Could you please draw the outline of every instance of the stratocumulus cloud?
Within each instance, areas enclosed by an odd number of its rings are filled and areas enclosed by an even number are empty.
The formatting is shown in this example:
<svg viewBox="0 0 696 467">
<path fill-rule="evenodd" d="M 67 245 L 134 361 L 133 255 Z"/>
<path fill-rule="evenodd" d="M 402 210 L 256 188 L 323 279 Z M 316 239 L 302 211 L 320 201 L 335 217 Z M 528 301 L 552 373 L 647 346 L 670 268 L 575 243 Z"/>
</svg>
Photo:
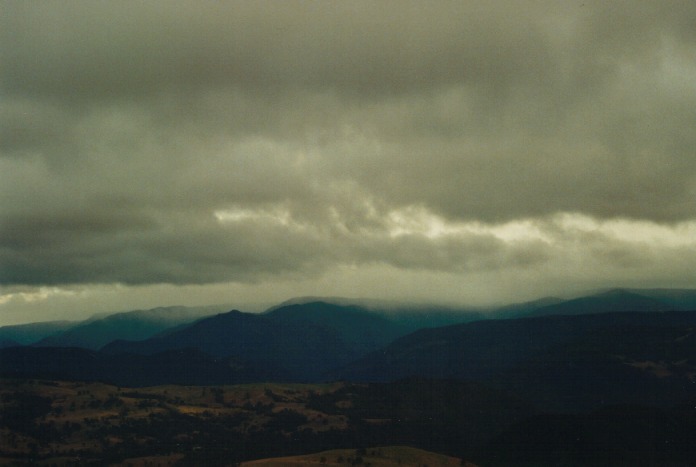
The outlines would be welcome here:
<svg viewBox="0 0 696 467">
<path fill-rule="evenodd" d="M 53 298 L 83 300 L 77 308 L 88 310 L 99 291 L 118 290 L 121 297 L 151 295 L 148 301 L 183 296 L 170 291 L 209 286 L 210 297 L 195 293 L 198 301 L 252 300 L 262 295 L 323 293 L 480 302 L 506 300 L 538 293 L 556 293 L 606 285 L 694 286 L 696 277 L 688 266 L 696 260 L 696 7 L 692 1 L 378 2 L 25 2 L 5 1 L 0 7 L 0 86 L 0 308 L 5 316 L 38 310 Z M 237 296 L 220 293 L 222 283 Z M 370 286 L 378 276 L 383 290 Z"/>
</svg>

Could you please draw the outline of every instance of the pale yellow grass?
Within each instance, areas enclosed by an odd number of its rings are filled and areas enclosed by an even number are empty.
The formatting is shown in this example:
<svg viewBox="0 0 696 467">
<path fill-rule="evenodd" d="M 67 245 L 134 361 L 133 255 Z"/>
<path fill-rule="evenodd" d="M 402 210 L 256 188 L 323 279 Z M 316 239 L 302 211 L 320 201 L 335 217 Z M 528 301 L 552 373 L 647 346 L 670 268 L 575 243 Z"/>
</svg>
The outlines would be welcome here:
<svg viewBox="0 0 696 467">
<path fill-rule="evenodd" d="M 320 466 L 342 466 L 350 465 L 359 456 L 363 466 L 368 464 L 374 467 L 419 467 L 425 465 L 429 467 L 451 467 L 464 465 L 468 467 L 476 467 L 475 465 L 467 462 L 462 463 L 461 459 L 422 450 L 406 446 L 390 446 L 384 447 L 367 448 L 361 456 L 355 449 L 331 450 L 307 455 L 278 458 L 263 459 L 241 463 L 242 467 L 283 467 L 315 465 Z"/>
</svg>

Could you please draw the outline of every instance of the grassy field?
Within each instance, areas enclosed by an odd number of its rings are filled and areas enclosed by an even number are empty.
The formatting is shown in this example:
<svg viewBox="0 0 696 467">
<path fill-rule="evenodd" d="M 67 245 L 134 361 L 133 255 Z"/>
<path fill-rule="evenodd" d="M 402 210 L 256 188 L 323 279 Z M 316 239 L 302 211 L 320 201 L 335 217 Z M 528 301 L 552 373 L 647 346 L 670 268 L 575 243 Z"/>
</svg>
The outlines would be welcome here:
<svg viewBox="0 0 696 467">
<path fill-rule="evenodd" d="M 234 465 L 256 459 L 282 458 L 249 465 L 303 465 L 307 464 L 388 466 L 393 465 L 441 466 L 464 465 L 457 457 L 467 453 L 465 444 L 485 428 L 490 416 L 475 415 L 482 410 L 479 390 L 459 383 L 427 383 L 417 381 L 388 385 L 340 383 L 303 385 L 270 383 L 227 386 L 166 386 L 135 388 L 120 387 L 103 383 L 42 380 L 0 379 L 0 465 L 104 465 L 138 467 L 176 465 Z M 396 445 L 413 446 L 424 450 L 401 447 L 365 448 L 374 445 L 391 446 Z"/>
<path fill-rule="evenodd" d="M 340 385 L 255 384 L 234 386 L 165 386 L 142 388 L 124 388 L 106 384 L 41 380 L 22 380 L 2 379 L 0 386 L 0 464 L 28 461 L 34 465 L 68 464 L 81 460 L 113 459 L 112 465 L 172 465 L 186 454 L 196 453 L 206 447 L 206 443 L 221 444 L 206 431 L 215 431 L 215 438 L 241 436 L 262 431 L 279 420 L 292 419 L 294 426 L 277 426 L 280 432 L 299 429 L 314 433 L 330 430 L 341 430 L 347 428 L 346 416 L 324 413 L 308 408 L 306 402 L 310 394 L 322 394 L 336 390 Z M 131 458 L 129 452 L 149 454 Z"/>
<path fill-rule="evenodd" d="M 477 467 L 473 464 L 464 462 L 460 459 L 405 446 L 390 446 L 361 449 L 348 449 L 332 450 L 306 455 L 256 460 L 242 463 L 240 467 L 269 467 L 302 466 L 310 465 L 323 466 L 359 465 L 377 467 L 452 467 L 456 466 Z"/>
</svg>

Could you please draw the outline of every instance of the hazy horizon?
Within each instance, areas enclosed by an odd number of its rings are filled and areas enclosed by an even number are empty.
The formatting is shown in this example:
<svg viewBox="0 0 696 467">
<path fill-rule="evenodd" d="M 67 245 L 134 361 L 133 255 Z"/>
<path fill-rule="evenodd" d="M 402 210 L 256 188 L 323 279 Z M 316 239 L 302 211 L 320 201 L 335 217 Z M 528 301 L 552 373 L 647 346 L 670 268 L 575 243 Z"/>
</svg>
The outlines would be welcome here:
<svg viewBox="0 0 696 467">
<path fill-rule="evenodd" d="M 311 295 L 290 297 L 286 299 L 273 302 L 266 302 L 262 301 L 241 303 L 212 304 L 208 303 L 183 305 L 175 304 L 157 305 L 143 308 L 125 309 L 116 308 L 112 309 L 105 308 L 95 312 L 76 313 L 70 318 L 63 320 L 20 321 L 13 323 L 6 323 L 0 322 L 0 327 L 58 321 L 69 321 L 77 323 L 87 320 L 99 319 L 118 314 L 134 313 L 162 308 L 176 308 L 180 307 L 199 308 L 218 308 L 214 313 L 223 313 L 234 310 L 249 313 L 263 313 L 282 306 L 318 302 L 324 302 L 344 306 L 357 306 L 380 312 L 413 312 L 426 311 L 430 313 L 435 311 L 448 313 L 469 312 L 486 314 L 518 305 L 522 306 L 542 301 L 555 299 L 565 301 L 619 291 L 641 294 L 641 291 L 669 290 L 678 291 L 690 291 L 696 293 L 696 289 L 642 289 L 615 287 L 589 290 L 576 293 L 538 296 L 525 300 L 494 303 L 474 304 L 465 304 L 457 302 L 418 300 L 380 299 L 365 297 L 322 296 Z M 650 298 L 650 293 L 645 295 Z"/>
<path fill-rule="evenodd" d="M 482 306 L 521 302 L 545 296 L 570 296 L 601 288 L 696 288 L 696 3 L 688 1 L 436 1 L 360 1 L 102 2 L 82 1 L 28 2 L 0 1 L 0 305 L 0 324 L 84 318 L 92 314 L 176 305 L 276 303 L 298 296 L 335 296 Z"/>
</svg>

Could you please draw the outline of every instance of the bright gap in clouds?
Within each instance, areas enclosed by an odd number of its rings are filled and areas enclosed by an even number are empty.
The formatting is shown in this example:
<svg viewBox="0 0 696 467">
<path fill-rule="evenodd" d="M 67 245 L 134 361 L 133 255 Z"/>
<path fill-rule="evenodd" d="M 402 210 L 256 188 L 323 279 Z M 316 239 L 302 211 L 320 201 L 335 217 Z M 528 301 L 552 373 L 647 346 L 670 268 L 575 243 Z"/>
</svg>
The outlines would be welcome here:
<svg viewBox="0 0 696 467">
<path fill-rule="evenodd" d="M 282 226 L 289 226 L 291 222 L 291 215 L 289 211 L 284 209 L 278 208 L 270 210 L 264 210 L 240 209 L 230 209 L 216 210 L 213 214 L 219 223 L 231 223 L 249 221 L 264 221 L 279 224 Z"/>
<path fill-rule="evenodd" d="M 629 243 L 643 243 L 670 248 L 696 246 L 696 221 L 682 222 L 674 224 L 660 224 L 648 221 L 624 219 L 613 219 L 601 221 L 581 214 L 562 214 L 555 217 L 553 224 L 557 226 L 563 231 L 574 231 L 588 233 L 598 233 L 619 241 Z"/>
<path fill-rule="evenodd" d="M 478 235 L 491 235 L 503 241 L 512 241 L 537 240 L 550 241 L 549 237 L 543 233 L 533 221 L 529 220 L 514 221 L 501 224 L 487 224 L 479 222 L 452 222 L 434 214 L 422 207 L 410 207 L 403 209 L 393 210 L 388 214 L 389 236 L 393 238 L 405 235 L 421 235 L 433 239 L 449 236 Z"/>
<path fill-rule="evenodd" d="M 433 240 L 445 237 L 490 236 L 505 242 L 541 241 L 547 244 L 561 243 L 567 234 L 584 233 L 591 233 L 624 243 L 649 243 L 656 246 L 670 248 L 696 246 L 696 221 L 683 222 L 672 224 L 661 224 L 645 220 L 617 219 L 600 220 L 589 216 L 577 213 L 562 213 L 543 219 L 523 219 L 497 224 L 480 222 L 450 221 L 433 213 L 423 206 L 410 206 L 391 210 L 383 216 L 380 224 L 383 229 L 382 234 L 393 239 L 405 236 L 420 236 Z M 270 209 L 258 209 L 242 208 L 218 210 L 214 212 L 215 219 L 222 224 L 250 221 L 266 222 L 287 228 L 307 228 L 311 226 L 294 218 L 289 209 L 278 206 Z M 331 207 L 331 220 L 339 229 L 344 225 L 343 217 L 338 209 Z M 371 217 L 380 217 L 379 213 L 373 207 L 368 210 Z"/>
<path fill-rule="evenodd" d="M 73 297 L 79 294 L 75 291 L 58 287 L 40 287 L 39 289 L 30 292 L 22 291 L 0 294 L 0 306 L 15 300 L 19 300 L 27 303 L 40 302 L 56 296 Z"/>
<path fill-rule="evenodd" d="M 625 219 L 598 220 L 585 215 L 574 213 L 562 213 L 545 220 L 522 219 L 498 224 L 488 224 L 480 222 L 451 222 L 422 208 L 408 208 L 390 212 L 388 216 L 390 228 L 389 235 L 394 238 L 403 235 L 423 235 L 432 239 L 448 236 L 461 236 L 473 234 L 482 235 L 490 235 L 505 242 L 530 241 L 538 240 L 551 244 L 564 237 L 565 233 L 579 232 L 599 234 L 625 243 L 650 243 L 657 246 L 670 247 L 696 246 L 696 221 L 691 221 L 668 225 L 648 221 Z"/>
</svg>

